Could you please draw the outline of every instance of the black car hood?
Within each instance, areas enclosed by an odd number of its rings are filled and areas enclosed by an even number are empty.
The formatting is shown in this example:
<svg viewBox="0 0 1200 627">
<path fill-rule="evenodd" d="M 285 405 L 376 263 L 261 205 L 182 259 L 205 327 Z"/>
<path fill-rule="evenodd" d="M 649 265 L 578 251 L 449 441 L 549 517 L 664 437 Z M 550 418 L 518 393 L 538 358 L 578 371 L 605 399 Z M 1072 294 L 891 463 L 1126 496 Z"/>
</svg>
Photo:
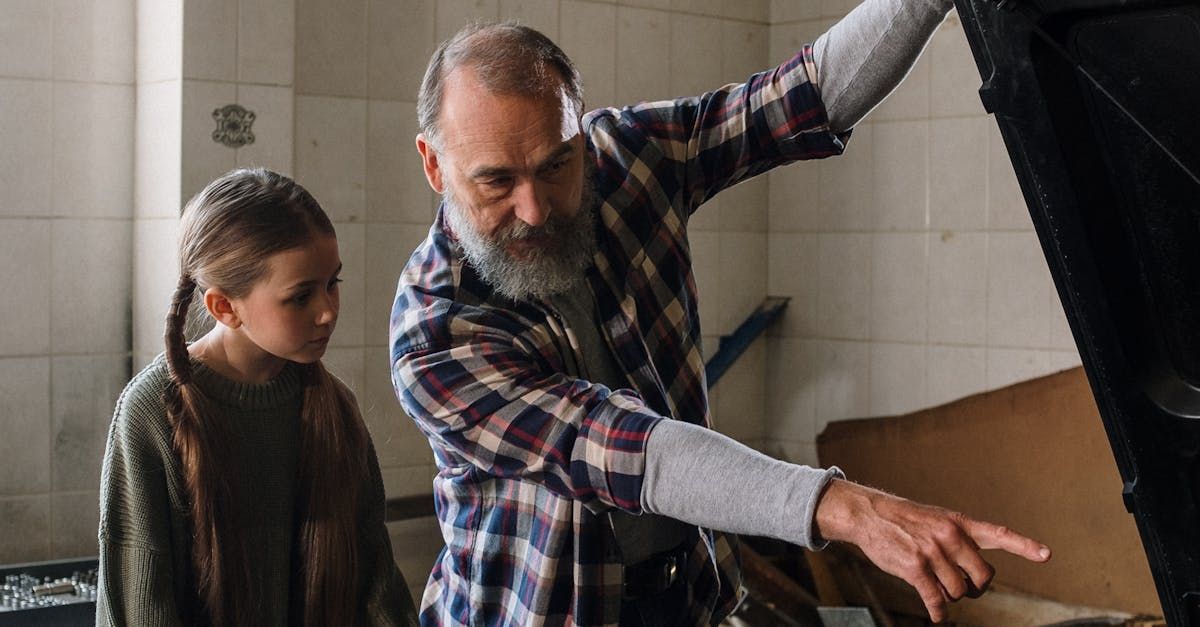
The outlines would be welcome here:
<svg viewBox="0 0 1200 627">
<path fill-rule="evenodd" d="M 982 79 L 981 98 L 998 123 L 1090 381 L 1124 485 L 1124 503 L 1136 520 L 1169 625 L 1200 625 L 1200 227 L 1200 4 L 1119 0 L 955 0 Z"/>
</svg>

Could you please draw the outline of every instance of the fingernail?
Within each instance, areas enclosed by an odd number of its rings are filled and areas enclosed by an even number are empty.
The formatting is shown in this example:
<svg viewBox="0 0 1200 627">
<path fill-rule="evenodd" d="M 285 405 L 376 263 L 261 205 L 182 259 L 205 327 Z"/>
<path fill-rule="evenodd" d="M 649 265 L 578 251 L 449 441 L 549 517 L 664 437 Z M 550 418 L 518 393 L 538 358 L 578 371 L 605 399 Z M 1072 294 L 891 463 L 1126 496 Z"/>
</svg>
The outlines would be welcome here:
<svg viewBox="0 0 1200 627">
<path fill-rule="evenodd" d="M 1038 553 L 1041 558 L 1046 559 L 1050 557 L 1051 552 L 1048 547 L 1042 546 Z"/>
</svg>

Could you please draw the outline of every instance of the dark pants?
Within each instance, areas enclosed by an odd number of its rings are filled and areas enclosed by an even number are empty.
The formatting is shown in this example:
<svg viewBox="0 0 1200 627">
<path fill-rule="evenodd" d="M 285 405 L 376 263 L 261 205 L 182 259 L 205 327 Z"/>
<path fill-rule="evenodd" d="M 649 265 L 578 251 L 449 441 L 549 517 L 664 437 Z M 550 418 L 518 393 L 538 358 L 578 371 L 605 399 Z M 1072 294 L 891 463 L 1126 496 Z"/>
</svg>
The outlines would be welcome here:
<svg viewBox="0 0 1200 627">
<path fill-rule="evenodd" d="M 644 563 L 638 567 L 627 569 L 627 578 L 633 572 L 658 572 L 663 569 L 653 561 L 668 558 L 673 558 L 675 577 L 664 589 L 647 592 L 643 581 L 627 581 L 626 591 L 635 590 L 634 594 L 628 594 L 623 598 L 619 623 L 621 627 L 670 627 L 679 624 L 686 614 L 689 603 L 689 590 L 684 573 L 686 552 L 681 549 L 649 560 L 652 564 L 648 566 Z"/>
</svg>

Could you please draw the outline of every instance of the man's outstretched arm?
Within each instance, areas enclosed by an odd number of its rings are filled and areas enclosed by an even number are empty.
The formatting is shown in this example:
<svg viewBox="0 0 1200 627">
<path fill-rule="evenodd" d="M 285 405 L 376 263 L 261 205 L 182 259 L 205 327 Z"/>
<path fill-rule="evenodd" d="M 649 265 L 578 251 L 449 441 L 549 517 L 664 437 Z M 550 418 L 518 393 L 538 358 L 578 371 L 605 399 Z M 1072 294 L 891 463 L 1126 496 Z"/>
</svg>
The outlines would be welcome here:
<svg viewBox="0 0 1200 627">
<path fill-rule="evenodd" d="M 934 622 L 944 619 L 946 602 L 959 599 L 970 591 L 966 577 L 978 591 L 986 590 L 994 571 L 979 553 L 984 549 L 1000 549 L 1039 563 L 1049 558 L 1049 549 L 1040 543 L 1002 527 L 972 519 L 960 513 L 920 504 L 846 481 L 838 469 L 821 470 L 775 460 L 715 431 L 678 421 L 664 420 L 655 425 L 645 447 L 646 466 L 641 499 L 644 510 L 721 531 L 768 536 L 813 548 L 823 546 L 827 540 L 854 543 L 881 569 L 904 579 L 918 591 Z"/>
</svg>

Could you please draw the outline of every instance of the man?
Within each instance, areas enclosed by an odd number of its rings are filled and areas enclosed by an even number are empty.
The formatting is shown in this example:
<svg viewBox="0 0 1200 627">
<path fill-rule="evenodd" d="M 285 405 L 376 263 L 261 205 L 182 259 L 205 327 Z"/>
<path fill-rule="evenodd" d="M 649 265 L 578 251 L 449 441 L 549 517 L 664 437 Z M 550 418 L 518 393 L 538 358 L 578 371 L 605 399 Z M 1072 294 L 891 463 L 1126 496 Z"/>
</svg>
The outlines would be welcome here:
<svg viewBox="0 0 1200 627">
<path fill-rule="evenodd" d="M 390 324 L 392 375 L 399 400 L 430 441 L 440 470 L 433 487 L 445 542 L 422 600 L 422 623 L 461 625 L 700 625 L 718 623 L 740 600 L 735 538 L 722 532 L 768 535 L 817 549 L 828 541 L 852 542 L 882 568 L 914 585 L 935 621 L 944 617 L 946 603 L 988 585 L 993 572 L 978 550 L 997 547 L 1039 562 L 1049 558 L 1049 549 L 1012 531 L 849 483 L 837 469 L 819 470 L 773 460 L 709 429 L 695 290 L 685 228 L 693 209 L 723 188 L 787 162 L 842 153 L 850 128 L 899 81 L 949 7 L 945 0 L 871 0 L 780 67 L 699 97 L 584 113 L 578 74 L 561 50 L 538 32 L 514 25 L 470 26 L 440 47 L 432 58 L 419 95 L 417 144 L 430 185 L 444 197 L 438 219 L 402 274 Z"/>
</svg>

